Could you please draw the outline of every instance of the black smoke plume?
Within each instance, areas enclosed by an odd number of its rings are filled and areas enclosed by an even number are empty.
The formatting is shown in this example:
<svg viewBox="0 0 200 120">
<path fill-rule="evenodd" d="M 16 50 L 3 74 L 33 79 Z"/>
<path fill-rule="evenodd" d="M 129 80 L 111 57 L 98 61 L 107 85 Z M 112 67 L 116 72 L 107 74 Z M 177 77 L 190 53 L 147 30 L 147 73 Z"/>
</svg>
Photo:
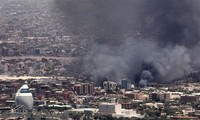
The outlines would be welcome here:
<svg viewBox="0 0 200 120">
<path fill-rule="evenodd" d="M 86 56 L 85 62 L 86 70 L 89 66 L 93 66 L 91 70 L 95 80 L 101 77 L 104 77 L 110 80 L 118 81 L 122 78 L 126 77 L 134 81 L 140 81 L 140 76 L 144 70 L 149 71 L 153 77 L 150 81 L 164 82 L 172 80 L 180 77 L 191 72 L 195 69 L 199 67 L 199 43 L 200 37 L 199 30 L 200 8 L 199 10 L 200 0 L 55 0 L 55 2 L 58 7 L 65 15 L 64 24 L 70 29 L 73 34 L 86 36 L 92 40 L 92 46 Z"/>
<path fill-rule="evenodd" d="M 141 86 L 146 87 L 148 84 L 149 80 L 152 80 L 153 78 L 152 73 L 148 70 L 143 70 L 140 77 L 139 86 L 143 87 Z"/>
</svg>

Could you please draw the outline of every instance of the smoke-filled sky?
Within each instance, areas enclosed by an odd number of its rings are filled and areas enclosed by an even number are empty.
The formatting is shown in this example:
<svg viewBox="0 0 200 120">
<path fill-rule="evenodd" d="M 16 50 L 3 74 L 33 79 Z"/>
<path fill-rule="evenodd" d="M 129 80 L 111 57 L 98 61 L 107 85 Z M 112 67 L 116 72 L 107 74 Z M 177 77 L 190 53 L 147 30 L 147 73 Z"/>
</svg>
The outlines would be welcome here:
<svg viewBox="0 0 200 120">
<path fill-rule="evenodd" d="M 62 23 L 75 34 L 87 36 L 88 38 L 92 39 L 93 44 L 89 52 L 85 58 L 85 66 L 93 66 L 92 73 L 96 81 L 100 77 L 104 77 L 110 80 L 118 81 L 122 78 L 127 77 L 134 81 L 139 81 L 144 73 L 151 73 L 151 81 L 168 81 L 182 77 L 182 76 L 194 71 L 194 69 L 198 68 L 200 59 L 199 53 L 200 47 L 199 43 L 200 35 L 199 31 L 200 11 L 200 0 L 74 0 L 55 0 L 56 6 L 62 11 L 65 16 Z"/>
</svg>

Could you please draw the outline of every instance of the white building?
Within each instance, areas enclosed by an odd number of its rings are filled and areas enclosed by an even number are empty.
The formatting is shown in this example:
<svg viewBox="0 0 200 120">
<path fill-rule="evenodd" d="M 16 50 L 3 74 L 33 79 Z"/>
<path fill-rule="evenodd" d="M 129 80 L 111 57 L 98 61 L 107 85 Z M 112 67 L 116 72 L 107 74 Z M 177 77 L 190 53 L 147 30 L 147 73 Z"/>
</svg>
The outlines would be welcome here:
<svg viewBox="0 0 200 120">
<path fill-rule="evenodd" d="M 131 110 L 122 109 L 122 105 L 117 103 L 101 103 L 99 106 L 99 113 L 102 114 L 106 114 L 106 115 L 110 114 L 114 117 L 127 117 L 132 118 L 130 117 L 140 118 L 144 118 L 144 115 L 142 115 L 135 112 L 137 111 Z"/>
<path fill-rule="evenodd" d="M 101 103 L 99 106 L 99 112 L 101 113 L 114 114 L 112 113 L 120 114 L 121 112 L 121 108 L 122 108 L 121 104 L 113 103 Z"/>
<path fill-rule="evenodd" d="M 17 92 L 15 98 L 15 102 L 16 106 L 22 106 L 18 108 L 23 108 L 27 110 L 29 110 L 33 108 L 33 98 L 32 94 L 29 90 L 29 87 L 27 85 L 23 85 Z M 22 110 L 21 112 L 23 112 Z"/>
<path fill-rule="evenodd" d="M 120 114 L 112 114 L 113 117 L 117 117 L 117 118 L 121 117 L 125 117 L 132 118 L 132 117 L 141 119 L 144 118 L 144 115 L 142 115 L 135 112 L 137 111 L 133 110 L 122 109 L 121 111 L 123 112 Z"/>
</svg>

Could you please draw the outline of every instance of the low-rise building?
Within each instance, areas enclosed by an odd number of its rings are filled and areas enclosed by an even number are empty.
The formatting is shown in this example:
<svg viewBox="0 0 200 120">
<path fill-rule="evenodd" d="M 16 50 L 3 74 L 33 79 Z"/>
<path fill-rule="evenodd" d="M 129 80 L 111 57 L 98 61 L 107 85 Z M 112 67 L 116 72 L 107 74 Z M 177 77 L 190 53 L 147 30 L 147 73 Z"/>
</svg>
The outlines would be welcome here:
<svg viewBox="0 0 200 120">
<path fill-rule="evenodd" d="M 117 113 L 121 113 L 121 108 L 122 108 L 121 104 L 115 103 L 101 103 L 99 106 L 99 112 L 101 113 L 110 114 Z"/>
<path fill-rule="evenodd" d="M 200 98 L 200 96 L 190 95 L 182 95 L 180 101 L 185 103 L 190 102 L 194 102 L 198 103 Z"/>
</svg>

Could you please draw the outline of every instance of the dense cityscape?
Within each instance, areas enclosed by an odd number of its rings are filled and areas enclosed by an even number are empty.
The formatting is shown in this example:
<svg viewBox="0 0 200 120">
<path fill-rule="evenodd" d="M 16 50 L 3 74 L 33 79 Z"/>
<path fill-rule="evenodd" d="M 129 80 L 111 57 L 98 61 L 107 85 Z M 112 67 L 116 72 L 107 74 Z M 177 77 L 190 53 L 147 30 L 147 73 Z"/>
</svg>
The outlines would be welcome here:
<svg viewBox="0 0 200 120">
<path fill-rule="evenodd" d="M 152 85 L 148 87 L 142 88 L 137 88 L 130 84 L 128 79 L 123 79 L 120 85 L 114 82 L 109 81 L 105 81 L 102 85 L 97 87 L 91 82 L 85 82 L 72 77 L 67 78 L 47 78 L 24 80 L 1 80 L 0 84 L 1 88 L 0 92 L 1 96 L 0 102 L 1 108 L 1 116 L 3 120 L 3 118 L 12 119 L 17 116 L 21 119 L 92 119 L 90 120 L 97 119 L 128 119 L 162 119 L 160 120 L 169 119 L 199 119 L 200 112 L 199 103 L 199 92 L 200 90 L 199 83 L 187 84 L 180 83 L 165 85 Z M 33 109 L 31 112 L 24 107 L 26 106 L 20 107 L 15 105 L 15 94 L 20 87 L 25 84 L 28 85 L 30 90 L 33 95 L 34 104 L 33 105 Z"/>
<path fill-rule="evenodd" d="M 0 0 L 0 120 L 109 120 L 200 120 L 200 94 L 199 55 L 199 33 L 195 25 L 200 17 L 196 16 L 196 12 L 192 12 L 195 20 L 182 21 L 180 20 L 191 17 L 190 11 L 200 10 L 193 4 L 190 6 L 185 5 L 187 0 L 182 3 L 166 2 L 166 3 L 155 1 L 150 4 L 147 0 L 140 0 L 146 2 L 132 1 L 95 1 L 51 0 Z M 179 5 L 185 9 L 191 10 L 182 14 L 177 7 Z M 167 11 L 170 7 L 176 14 Z M 141 6 L 146 10 L 138 12 Z M 138 20 L 133 14 L 139 14 Z M 152 7 L 158 6 L 158 11 Z M 186 41 L 186 39 L 191 38 L 191 42 Z M 160 19 L 164 16 L 166 20 Z M 190 25 L 192 21 L 194 25 Z"/>
</svg>

